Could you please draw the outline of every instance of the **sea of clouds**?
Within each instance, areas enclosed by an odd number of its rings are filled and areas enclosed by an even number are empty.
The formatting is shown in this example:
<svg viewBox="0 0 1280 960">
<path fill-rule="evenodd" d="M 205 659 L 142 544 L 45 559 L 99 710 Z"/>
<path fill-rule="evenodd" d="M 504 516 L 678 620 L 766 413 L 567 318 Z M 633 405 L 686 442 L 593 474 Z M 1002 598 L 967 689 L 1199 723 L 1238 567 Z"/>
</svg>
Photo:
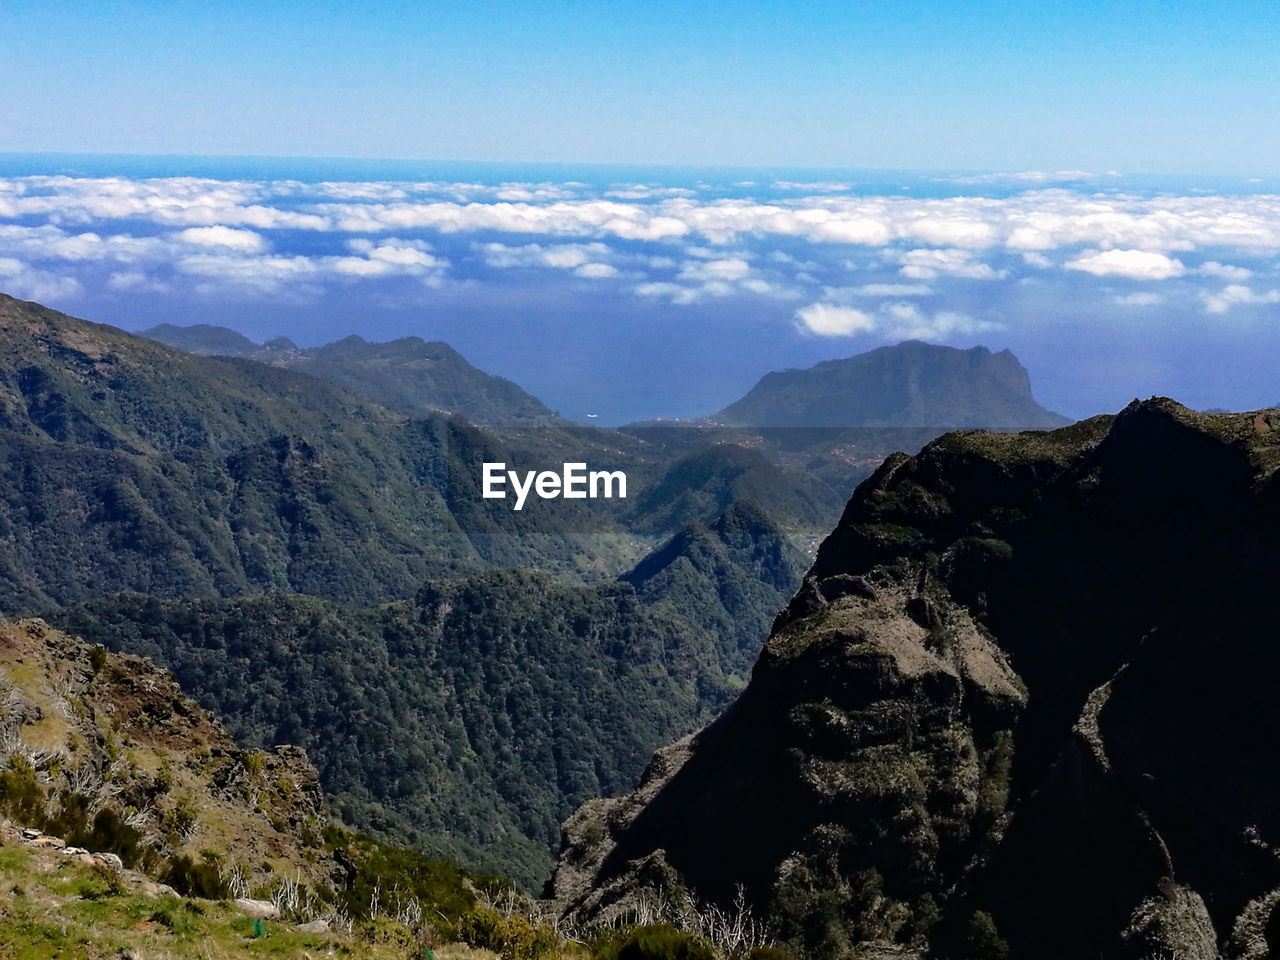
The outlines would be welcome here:
<svg viewBox="0 0 1280 960">
<path fill-rule="evenodd" d="M 873 192 L 855 183 L 775 181 L 673 186 L 659 183 L 507 182 L 316 182 L 246 179 L 14 176 L 0 179 L 0 290 L 68 309 L 93 298 L 135 296 L 236 297 L 255 302 L 315 300 L 337 287 L 423 296 L 447 288 L 562 284 L 570 296 L 621 298 L 689 308 L 729 300 L 781 309 L 799 335 L 821 338 L 952 340 L 1004 329 L 1020 319 L 1000 309 L 992 290 L 1043 283 L 1077 291 L 1124 314 L 1170 305 L 1212 321 L 1280 304 L 1276 272 L 1280 243 L 1280 196 L 1268 193 L 1135 189 L 1119 176 L 1070 172 L 933 178 Z"/>
</svg>

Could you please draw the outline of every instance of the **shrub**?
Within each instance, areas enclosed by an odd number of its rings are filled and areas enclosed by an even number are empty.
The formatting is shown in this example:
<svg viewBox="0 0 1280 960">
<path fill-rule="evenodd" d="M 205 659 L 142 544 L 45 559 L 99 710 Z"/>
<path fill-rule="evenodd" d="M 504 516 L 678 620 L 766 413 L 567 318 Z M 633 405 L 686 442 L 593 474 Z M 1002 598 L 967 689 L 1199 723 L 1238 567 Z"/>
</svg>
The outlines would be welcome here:
<svg viewBox="0 0 1280 960">
<path fill-rule="evenodd" d="M 1000 937 L 993 918 L 990 914 L 984 911 L 977 911 L 972 915 L 967 929 L 966 938 L 967 956 L 972 960 L 1007 960 L 1009 953 L 1008 944 Z"/>
<path fill-rule="evenodd" d="M 198 818 L 198 812 L 194 803 L 190 797 L 181 797 L 165 818 L 165 824 L 168 829 L 182 838 L 189 836 L 193 831 Z"/>
<path fill-rule="evenodd" d="M 494 910 L 481 907 L 472 910 L 463 915 L 459 924 L 459 936 L 465 943 L 497 952 L 502 960 L 537 960 L 558 957 L 558 940 L 553 931 L 544 926 L 535 926 L 520 916 L 506 917 Z"/>
<path fill-rule="evenodd" d="M 25 757 L 14 753 L 9 759 L 7 768 L 0 773 L 0 806 L 9 817 L 25 824 L 34 824 L 43 817 L 44 805 L 44 796 L 37 779 L 36 771 Z"/>
<path fill-rule="evenodd" d="M 640 927 L 614 933 L 605 940 L 593 943 L 593 960 L 715 960 L 715 954 L 708 943 L 692 934 L 681 931 L 670 925 L 663 924 Z M 766 953 L 765 960 L 773 960 Z"/>
<path fill-rule="evenodd" d="M 190 937 L 196 930 L 194 918 L 202 912 L 195 905 L 169 897 L 165 897 L 149 919 L 163 926 L 177 937 Z"/>
<path fill-rule="evenodd" d="M 101 884 L 105 891 L 105 895 L 114 897 L 122 895 L 126 890 L 126 883 L 120 870 L 113 866 L 105 863 L 95 863 L 91 869 L 92 877 Z"/>
<path fill-rule="evenodd" d="M 359 931 L 362 939 L 371 944 L 379 944 L 402 948 L 413 948 L 415 940 L 411 930 L 403 924 L 387 916 L 380 916 L 361 924 Z"/>
<path fill-rule="evenodd" d="M 73 834 L 65 839 L 74 844 L 98 852 L 109 852 L 117 854 L 126 867 L 132 867 L 138 863 L 143 853 L 143 836 L 140 831 L 126 824 L 113 809 L 101 809 L 95 817 L 92 826 L 83 832 Z"/>
<path fill-rule="evenodd" d="M 209 862 L 196 863 L 188 854 L 177 854 L 168 859 L 162 880 L 183 896 L 194 896 L 210 899 L 227 899 L 230 895 L 230 890 L 221 875 L 216 864 Z"/>
<path fill-rule="evenodd" d="M 246 752 L 242 757 L 242 762 L 244 767 L 250 778 L 256 779 L 263 771 L 265 767 L 265 755 L 259 750 Z"/>
</svg>

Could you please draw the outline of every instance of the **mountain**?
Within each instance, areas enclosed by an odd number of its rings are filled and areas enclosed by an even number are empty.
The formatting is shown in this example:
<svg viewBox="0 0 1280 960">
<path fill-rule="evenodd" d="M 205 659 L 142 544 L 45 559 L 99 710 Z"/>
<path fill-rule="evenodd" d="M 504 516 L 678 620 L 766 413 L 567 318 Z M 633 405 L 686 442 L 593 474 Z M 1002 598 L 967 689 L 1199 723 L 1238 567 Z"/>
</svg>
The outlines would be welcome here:
<svg viewBox="0 0 1280 960">
<path fill-rule="evenodd" d="M 142 331 L 140 335 L 198 355 L 244 357 L 310 374 L 367 400 L 417 418 L 443 412 L 457 413 L 474 423 L 491 426 L 534 427 L 564 423 L 561 418 L 509 380 L 476 369 L 447 344 L 408 337 L 385 343 L 371 343 L 356 335 L 320 347 L 301 349 L 283 337 L 260 345 L 230 329 L 206 325 L 180 326 L 163 324 Z"/>
<path fill-rule="evenodd" d="M 417 420 L 359 398 L 314 377 L 244 359 L 196 356 L 117 330 L 0 295 L 0 610 L 30 612 L 104 593 L 126 590 L 169 596 L 230 596 L 268 591 L 299 592 L 360 605 L 412 597 L 424 580 L 500 565 L 535 566 L 600 579 L 634 564 L 637 546 L 609 536 L 628 501 L 536 501 L 518 515 L 507 501 L 483 500 L 480 488 L 481 462 L 502 461 L 526 469 L 573 460 L 629 471 L 637 488 L 662 467 L 636 440 L 591 428 L 520 430 L 501 435 L 440 414 Z"/>
<path fill-rule="evenodd" d="M 1058 958 L 1263 957 L 1280 947 L 1280 767 L 1275 762 L 1280 710 L 1274 690 L 1280 657 L 1271 639 L 1280 556 L 1280 410 L 1210 416 L 1156 398 L 1052 432 L 947 434 L 913 457 L 893 456 L 859 487 L 793 600 L 778 618 L 745 692 L 703 731 L 659 752 L 634 795 L 585 804 L 570 821 L 552 890 L 571 914 L 608 917 L 653 885 L 728 905 L 736 886 L 794 950 L 813 958 L 888 956 Z"/>
<path fill-rule="evenodd" d="M 460 580 L 428 582 L 412 600 L 358 611 L 313 598 L 281 595 L 230 600 L 158 598 L 129 594 L 100 598 L 47 616 L 61 626 L 114 649 L 143 654 L 172 669 L 187 692 L 225 718 L 238 742 L 250 746 L 289 741 L 305 747 L 319 770 L 320 781 L 344 819 L 473 867 L 506 873 L 534 886 L 546 876 L 563 817 L 584 800 L 629 788 L 657 745 L 694 729 L 727 701 L 728 692 L 711 642 L 663 610 L 648 610 L 625 583 L 574 587 L 528 571 L 493 571 Z"/>
<path fill-rule="evenodd" d="M 789 370 L 767 374 L 742 398 L 707 419 L 714 424 L 734 426 L 803 428 L 834 427 L 919 427 L 936 429 L 977 428 L 1004 430 L 1052 428 L 1071 422 L 1039 406 L 1032 397 L 1028 373 L 1008 349 L 995 354 L 982 346 L 964 350 L 910 341 L 844 359 L 825 361 L 805 370 Z"/>
<path fill-rule="evenodd" d="M 203 324 L 183 326 L 164 323 L 140 332 L 140 336 L 155 340 L 184 351 L 201 355 L 216 356 L 251 357 L 263 347 L 239 333 L 228 328 Z"/>
<path fill-rule="evenodd" d="M 142 657 L 113 653 L 52 629 L 42 619 L 0 623 L 0 877 L 0 953 L 6 956 L 156 956 L 190 958 L 261 956 L 264 940 L 274 956 L 343 955 L 392 960 L 464 937 L 470 945 L 501 948 L 500 938 L 541 936 L 546 948 L 536 955 L 557 960 L 558 938 L 518 917 L 495 929 L 483 900 L 519 905 L 509 880 L 466 874 L 453 865 L 349 832 L 331 820 L 308 756 L 296 746 L 237 748 L 217 718 L 182 694 L 173 676 Z M 442 955 L 476 954 L 460 944 L 446 947 Z"/>
<path fill-rule="evenodd" d="M 777 610 L 784 606 L 799 584 L 804 571 L 804 553 L 764 511 L 750 501 L 736 501 L 709 525 L 692 521 L 620 579 L 632 584 L 642 604 L 664 607 L 685 622 L 716 637 L 720 669 L 733 681 L 742 684 L 756 658 Z"/>
<path fill-rule="evenodd" d="M 653 534 L 677 528 L 690 521 L 710 523 L 732 503 L 750 501 L 781 523 L 798 528 L 828 528 L 838 515 L 843 497 L 827 483 L 808 477 L 793 468 L 780 464 L 751 446 L 733 442 L 716 442 L 717 436 L 709 433 L 693 452 L 676 459 L 657 482 L 641 492 L 627 520 L 629 528 Z M 646 431 L 638 431 L 636 435 L 644 438 Z"/>
</svg>

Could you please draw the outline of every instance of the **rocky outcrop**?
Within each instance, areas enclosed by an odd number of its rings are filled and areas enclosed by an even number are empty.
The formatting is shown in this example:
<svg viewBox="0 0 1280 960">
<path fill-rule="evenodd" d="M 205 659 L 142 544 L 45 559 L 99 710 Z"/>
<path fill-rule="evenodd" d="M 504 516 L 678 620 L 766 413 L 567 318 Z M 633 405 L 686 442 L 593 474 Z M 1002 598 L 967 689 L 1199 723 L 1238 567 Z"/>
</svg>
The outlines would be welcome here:
<svg viewBox="0 0 1280 960">
<path fill-rule="evenodd" d="M 173 676 L 142 657 L 112 653 L 53 629 L 37 618 L 0 624 L 0 809 L 32 835 L 30 843 L 97 858 L 114 857 L 117 864 L 161 875 L 181 856 L 207 861 L 210 852 L 228 867 L 239 863 L 245 884 L 262 881 L 278 871 L 326 882 L 333 867 L 317 850 L 328 819 L 316 771 L 302 749 L 286 745 L 268 751 L 238 749 L 215 717 L 184 695 Z"/>
<path fill-rule="evenodd" d="M 645 885 L 688 889 L 697 897 L 726 903 L 738 884 L 789 945 L 812 958 L 857 957 L 893 950 L 944 957 L 1121 958 L 1263 956 L 1280 876 L 1279 700 L 1274 696 L 1274 588 L 1280 573 L 1280 411 L 1208 416 L 1158 398 L 1056 431 L 1008 435 L 968 432 L 945 435 L 913 457 L 893 456 L 856 492 L 795 597 L 778 619 L 746 691 L 726 714 L 688 741 L 659 754 L 636 795 L 587 805 L 566 825 L 564 850 L 551 890 L 573 914 L 607 917 Z"/>
</svg>

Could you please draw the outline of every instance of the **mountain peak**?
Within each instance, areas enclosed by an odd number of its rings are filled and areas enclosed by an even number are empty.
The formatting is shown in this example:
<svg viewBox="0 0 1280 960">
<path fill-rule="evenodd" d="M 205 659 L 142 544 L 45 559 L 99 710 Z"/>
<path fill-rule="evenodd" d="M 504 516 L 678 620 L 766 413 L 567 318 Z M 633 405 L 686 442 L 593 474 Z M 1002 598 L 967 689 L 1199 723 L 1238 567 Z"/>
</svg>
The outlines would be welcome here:
<svg viewBox="0 0 1280 960">
<path fill-rule="evenodd" d="M 761 427 L 884 427 L 981 428 L 1008 430 L 1059 427 L 1070 421 L 1041 407 L 1032 397 L 1028 372 L 1008 349 L 995 353 L 983 346 L 961 349 L 911 340 L 850 357 L 825 361 L 805 370 L 794 369 L 767 374 L 745 396 L 709 419 L 722 424 Z"/>
</svg>

